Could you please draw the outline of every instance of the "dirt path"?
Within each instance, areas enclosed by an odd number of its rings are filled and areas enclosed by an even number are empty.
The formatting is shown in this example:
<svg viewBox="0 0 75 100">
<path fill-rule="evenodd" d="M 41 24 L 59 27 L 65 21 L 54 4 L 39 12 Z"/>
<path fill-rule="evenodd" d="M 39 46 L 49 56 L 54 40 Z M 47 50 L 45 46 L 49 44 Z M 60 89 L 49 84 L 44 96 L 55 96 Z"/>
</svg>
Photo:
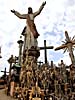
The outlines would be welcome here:
<svg viewBox="0 0 75 100">
<path fill-rule="evenodd" d="M 0 90 L 0 100 L 16 100 L 18 99 L 14 99 L 9 96 L 6 95 L 4 90 L 2 90 L 4 89 Z"/>
</svg>

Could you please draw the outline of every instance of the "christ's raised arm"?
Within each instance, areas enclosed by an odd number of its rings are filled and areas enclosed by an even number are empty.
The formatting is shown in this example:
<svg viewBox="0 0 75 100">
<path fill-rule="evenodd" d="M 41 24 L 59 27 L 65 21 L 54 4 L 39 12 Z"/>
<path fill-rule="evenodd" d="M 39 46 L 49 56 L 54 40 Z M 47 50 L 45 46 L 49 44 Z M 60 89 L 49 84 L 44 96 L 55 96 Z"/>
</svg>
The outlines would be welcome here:
<svg viewBox="0 0 75 100">
<path fill-rule="evenodd" d="M 10 11 L 15 14 L 15 15 L 21 19 L 26 19 L 27 18 L 27 14 L 21 14 L 17 11 L 13 10 Z"/>
</svg>

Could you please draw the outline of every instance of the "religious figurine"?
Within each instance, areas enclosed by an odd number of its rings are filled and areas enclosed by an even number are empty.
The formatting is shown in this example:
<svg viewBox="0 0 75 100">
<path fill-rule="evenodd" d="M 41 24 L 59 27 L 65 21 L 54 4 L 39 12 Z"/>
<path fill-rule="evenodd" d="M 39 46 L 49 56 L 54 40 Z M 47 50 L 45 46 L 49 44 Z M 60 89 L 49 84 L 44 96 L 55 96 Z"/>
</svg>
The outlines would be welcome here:
<svg viewBox="0 0 75 100">
<path fill-rule="evenodd" d="M 31 49 L 31 47 L 37 47 L 37 39 L 39 35 L 39 33 L 38 33 L 34 22 L 34 18 L 38 15 L 40 14 L 46 3 L 46 2 L 47 1 L 43 2 L 38 11 L 37 11 L 33 13 L 33 10 L 30 6 L 28 9 L 28 13 L 26 14 L 21 14 L 17 11 L 13 10 L 10 11 L 13 13 L 18 17 L 21 19 L 26 19 L 26 23 L 27 25 L 25 31 L 25 35 L 26 33 L 25 38 L 25 48 L 23 49 Z"/>
</svg>

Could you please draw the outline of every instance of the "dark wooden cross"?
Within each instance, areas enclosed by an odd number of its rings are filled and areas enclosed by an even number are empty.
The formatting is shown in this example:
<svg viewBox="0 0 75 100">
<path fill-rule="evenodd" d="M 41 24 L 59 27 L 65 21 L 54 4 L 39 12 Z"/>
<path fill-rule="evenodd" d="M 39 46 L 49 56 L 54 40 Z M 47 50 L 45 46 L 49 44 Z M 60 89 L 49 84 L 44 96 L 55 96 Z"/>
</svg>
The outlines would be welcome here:
<svg viewBox="0 0 75 100">
<path fill-rule="evenodd" d="M 75 43 L 75 36 L 71 39 L 69 36 L 67 31 L 65 31 L 65 37 L 66 37 L 65 41 L 62 41 L 65 43 L 60 46 L 54 49 L 57 50 L 64 49 L 64 53 L 67 49 L 69 51 L 69 55 L 71 59 L 72 64 L 74 65 L 75 64 L 75 60 L 73 52 L 74 47 Z"/>
<path fill-rule="evenodd" d="M 6 77 L 6 73 L 10 73 L 6 71 L 6 66 L 4 71 L 0 71 L 3 72 L 5 77 Z"/>
<path fill-rule="evenodd" d="M 44 47 L 40 47 L 40 50 L 44 50 L 45 56 L 45 64 L 47 64 L 47 49 L 53 49 L 55 47 L 51 46 L 46 46 L 46 40 L 44 40 Z"/>
</svg>

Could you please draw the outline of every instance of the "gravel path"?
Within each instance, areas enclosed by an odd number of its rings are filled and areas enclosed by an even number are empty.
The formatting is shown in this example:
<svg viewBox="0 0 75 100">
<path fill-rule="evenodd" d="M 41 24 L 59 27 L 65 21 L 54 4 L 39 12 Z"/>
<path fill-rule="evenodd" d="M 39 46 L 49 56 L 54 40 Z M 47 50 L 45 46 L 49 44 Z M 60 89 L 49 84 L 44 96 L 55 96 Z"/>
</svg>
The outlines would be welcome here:
<svg viewBox="0 0 75 100">
<path fill-rule="evenodd" d="M 0 92 L 0 100 L 16 100 L 18 99 L 11 98 L 11 97 L 6 95 L 4 89 L 1 89 Z"/>
</svg>

